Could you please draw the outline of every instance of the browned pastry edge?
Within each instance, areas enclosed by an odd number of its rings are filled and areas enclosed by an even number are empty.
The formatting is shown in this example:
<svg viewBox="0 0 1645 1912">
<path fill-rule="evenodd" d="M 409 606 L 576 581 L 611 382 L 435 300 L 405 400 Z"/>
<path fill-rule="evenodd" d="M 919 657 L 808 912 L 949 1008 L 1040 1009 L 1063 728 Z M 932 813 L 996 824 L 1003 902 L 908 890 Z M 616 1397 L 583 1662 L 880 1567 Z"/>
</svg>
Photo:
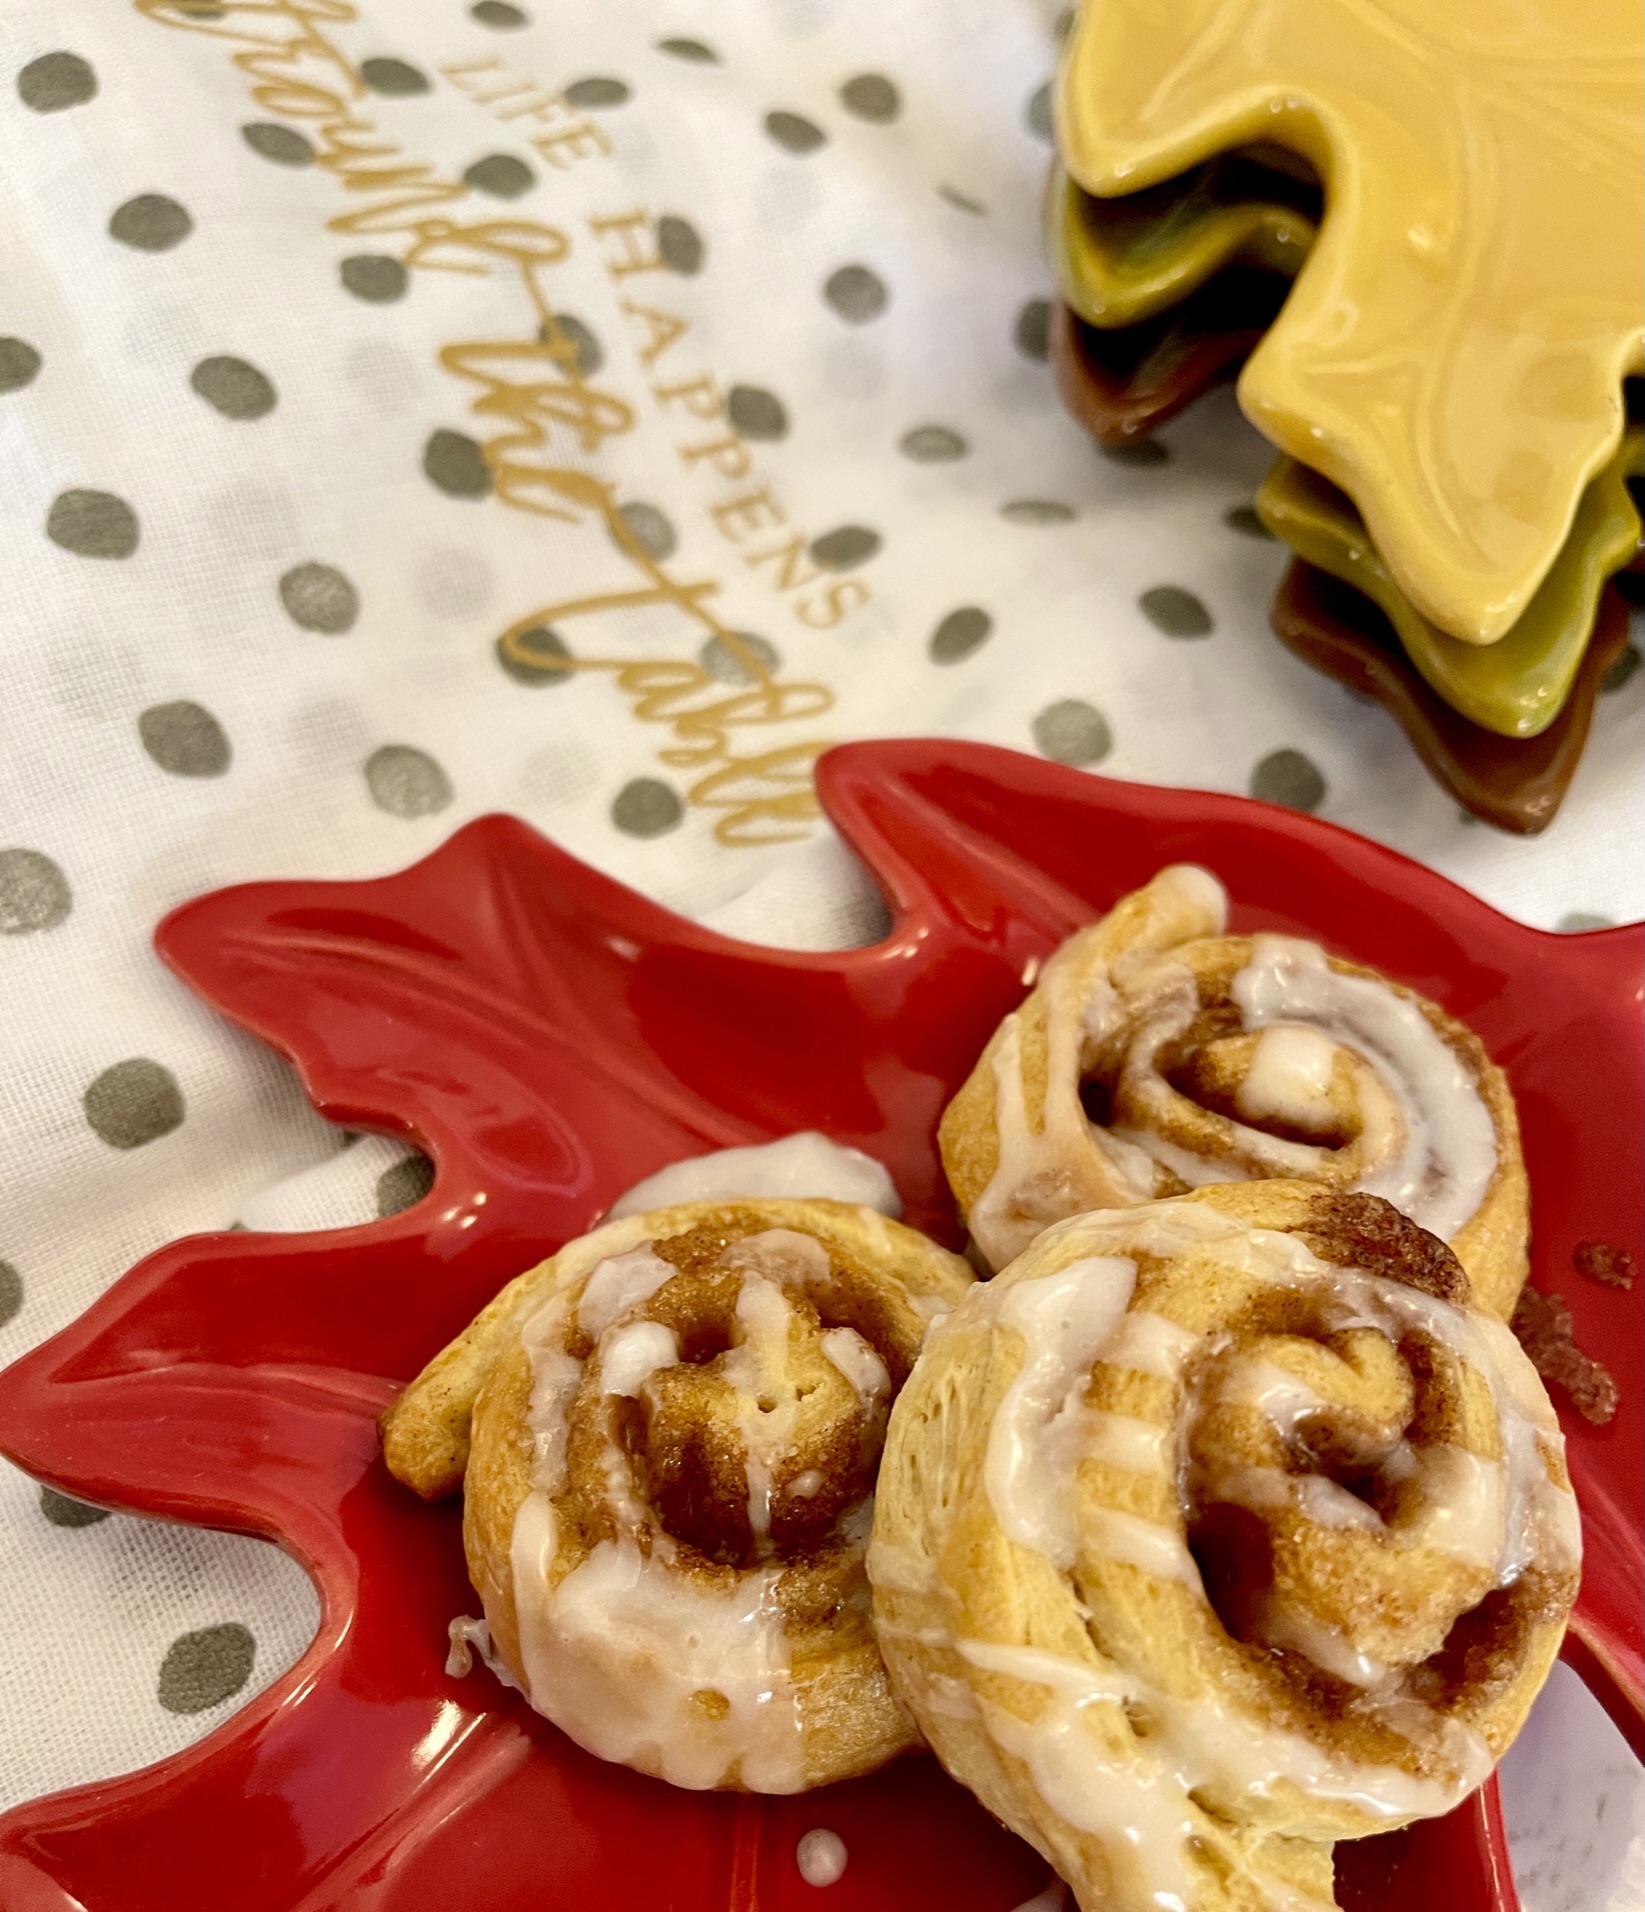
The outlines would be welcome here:
<svg viewBox="0 0 1645 1912">
<path fill-rule="evenodd" d="M 1612 584 L 1601 594 L 1594 629 L 1563 711 L 1543 733 L 1531 739 L 1507 739 L 1474 724 L 1447 705 L 1410 664 L 1386 616 L 1365 594 L 1298 559 L 1283 579 L 1271 613 L 1272 628 L 1288 649 L 1328 675 L 1381 703 L 1398 721 L 1430 773 L 1466 810 L 1505 831 L 1528 835 L 1544 830 L 1558 810 L 1584 749 L 1601 680 L 1627 644 L 1627 605 Z"/>
</svg>

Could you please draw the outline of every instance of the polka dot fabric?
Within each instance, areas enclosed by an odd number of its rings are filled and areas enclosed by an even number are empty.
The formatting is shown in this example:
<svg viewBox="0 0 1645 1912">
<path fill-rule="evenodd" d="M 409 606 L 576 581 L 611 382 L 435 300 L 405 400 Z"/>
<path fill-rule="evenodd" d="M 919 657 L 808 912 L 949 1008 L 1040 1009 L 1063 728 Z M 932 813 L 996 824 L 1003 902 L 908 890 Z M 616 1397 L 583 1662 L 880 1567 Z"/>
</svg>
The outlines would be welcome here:
<svg viewBox="0 0 1645 1912">
<path fill-rule="evenodd" d="M 1044 0 L 895 7 L 864 0 L 727 0 L 717 8 L 615 7 L 598 0 L 360 0 L 326 10 L 337 112 L 426 183 L 409 197 L 348 179 L 336 125 L 288 117 L 235 66 L 234 10 L 12 2 L 0 22 L 0 625 L 7 650 L 0 802 L 0 1362 L 51 1335 L 151 1248 L 191 1230 L 341 1228 L 403 1211 L 428 1190 L 428 1164 L 395 1141 L 343 1137 L 309 1112 L 287 1067 L 193 1002 L 149 953 L 154 921 L 187 896 L 260 876 L 356 877 L 403 866 L 483 811 L 516 811 L 581 857 L 730 934 L 823 949 L 879 935 L 880 902 L 791 778 L 780 801 L 747 762 L 804 763 L 833 740 L 920 731 L 995 742 L 1115 776 L 1252 793 L 1381 836 L 1529 920 L 1576 930 L 1641 913 L 1639 778 L 1645 695 L 1636 649 L 1610 675 L 1585 763 L 1553 829 L 1528 844 L 1464 824 L 1383 714 L 1290 659 L 1266 629 L 1283 557 L 1250 511 L 1269 453 L 1223 392 L 1146 442 L 1103 456 L 1062 411 L 1046 360 L 1051 281 L 1037 234 L 1059 9 Z M 191 1742 L 288 1667 L 318 1624 L 306 1577 L 272 1547 L 89 1511 L 0 1467 L 0 1804 L 143 1764 Z"/>
</svg>

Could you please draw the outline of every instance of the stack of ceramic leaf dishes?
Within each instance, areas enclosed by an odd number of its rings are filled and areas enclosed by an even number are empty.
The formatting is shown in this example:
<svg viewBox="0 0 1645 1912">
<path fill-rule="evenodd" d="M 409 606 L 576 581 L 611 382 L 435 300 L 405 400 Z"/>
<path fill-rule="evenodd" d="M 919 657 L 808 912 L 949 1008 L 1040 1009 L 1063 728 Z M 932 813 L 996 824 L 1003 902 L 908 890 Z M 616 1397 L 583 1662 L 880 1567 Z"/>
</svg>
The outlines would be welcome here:
<svg viewBox="0 0 1645 1912">
<path fill-rule="evenodd" d="M 1627 609 L 1615 575 L 1639 570 L 1645 426 L 1640 307 L 1645 274 L 1641 20 L 1633 0 L 1454 0 L 1443 8 L 1382 0 L 1089 0 L 1064 57 L 1046 227 L 1060 294 L 1053 325 L 1053 361 L 1068 406 L 1105 443 L 1134 441 L 1236 371 L 1241 408 L 1282 452 L 1256 500 L 1262 521 L 1296 553 L 1274 608 L 1275 631 L 1296 653 L 1388 707 L 1436 778 L 1476 815 L 1518 833 L 1544 829 L 1560 804 L 1585 742 L 1597 690 L 1627 644 Z"/>
</svg>

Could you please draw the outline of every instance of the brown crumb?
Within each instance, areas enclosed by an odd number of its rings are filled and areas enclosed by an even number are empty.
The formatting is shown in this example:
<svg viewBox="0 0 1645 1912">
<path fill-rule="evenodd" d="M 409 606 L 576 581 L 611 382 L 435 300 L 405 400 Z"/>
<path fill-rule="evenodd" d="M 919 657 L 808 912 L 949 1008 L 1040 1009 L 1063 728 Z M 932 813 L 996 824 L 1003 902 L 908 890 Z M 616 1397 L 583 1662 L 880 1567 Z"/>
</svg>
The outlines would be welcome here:
<svg viewBox="0 0 1645 1912">
<path fill-rule="evenodd" d="M 1602 1240 L 1583 1240 L 1573 1248 L 1572 1263 L 1578 1272 L 1607 1286 L 1623 1289 L 1632 1289 L 1635 1272 L 1634 1257 L 1625 1249 Z"/>
<path fill-rule="evenodd" d="M 1580 1414 L 1593 1425 L 1604 1426 L 1614 1417 L 1620 1398 L 1619 1386 L 1609 1370 L 1577 1347 L 1572 1336 L 1572 1315 L 1560 1294 L 1544 1294 L 1528 1285 L 1522 1292 L 1512 1319 L 1512 1329 L 1543 1380 L 1563 1388 Z"/>
</svg>

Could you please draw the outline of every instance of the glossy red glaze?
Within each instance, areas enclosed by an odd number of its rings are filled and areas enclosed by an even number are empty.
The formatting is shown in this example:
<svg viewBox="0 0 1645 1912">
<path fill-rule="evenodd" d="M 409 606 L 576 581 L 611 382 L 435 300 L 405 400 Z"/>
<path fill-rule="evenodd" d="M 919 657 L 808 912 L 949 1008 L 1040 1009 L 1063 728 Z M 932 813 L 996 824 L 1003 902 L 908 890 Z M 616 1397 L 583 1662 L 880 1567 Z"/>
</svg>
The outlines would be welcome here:
<svg viewBox="0 0 1645 1912">
<path fill-rule="evenodd" d="M 816 1824 L 842 1832 L 852 1856 L 831 1912 L 1005 1912 L 1044 1886 L 1045 1865 L 997 1827 L 923 1758 L 819 1795 L 767 1801 L 684 1794 L 585 1757 L 480 1671 L 460 1681 L 443 1673 L 448 1618 L 471 1609 L 453 1507 L 427 1509 L 385 1476 L 373 1426 L 383 1402 L 509 1277 L 587 1226 L 632 1181 L 680 1155 L 815 1125 L 886 1160 L 918 1226 L 957 1237 L 932 1143 L 936 1117 L 1001 1014 L 1021 998 L 1023 966 L 1169 860 L 1200 860 L 1228 883 L 1236 926 L 1304 932 L 1418 987 L 1472 1023 L 1514 1078 L 1535 1194 L 1535 1279 L 1567 1295 L 1583 1342 L 1618 1368 L 1624 1407 L 1602 1432 L 1566 1418 L 1590 1551 L 1573 1657 L 1619 1719 L 1637 1729 L 1641 1686 L 1641 1368 L 1637 1294 L 1604 1290 L 1570 1271 L 1572 1245 L 1597 1236 L 1641 1253 L 1640 937 L 1631 930 L 1558 938 L 1515 926 L 1433 873 L 1327 824 L 1229 797 L 1127 786 L 980 746 L 905 741 L 848 746 L 822 760 L 818 783 L 832 817 L 881 882 L 893 920 L 885 942 L 843 954 L 792 954 L 733 943 L 668 914 L 503 816 L 474 822 L 419 866 L 376 882 L 259 884 L 210 895 L 168 917 L 157 937 L 164 958 L 218 1008 L 289 1055 L 327 1116 L 416 1139 L 438 1162 L 432 1194 L 388 1222 L 315 1236 L 216 1235 L 173 1243 L 133 1270 L 78 1322 L 0 1376 L 0 1448 L 39 1478 L 99 1504 L 269 1536 L 305 1563 L 322 1593 L 321 1632 L 293 1670 L 194 1749 L 143 1773 L 34 1802 L 0 1819 L 0 1903 L 10 1912 L 320 1912 L 504 1912 L 552 1906 L 687 1912 L 797 1912 L 814 1901 L 792 1861 L 797 1836 Z M 1515 1905 L 1493 1786 L 1445 1820 L 1341 1850 L 1344 1905 L 1501 1912 Z"/>
</svg>

